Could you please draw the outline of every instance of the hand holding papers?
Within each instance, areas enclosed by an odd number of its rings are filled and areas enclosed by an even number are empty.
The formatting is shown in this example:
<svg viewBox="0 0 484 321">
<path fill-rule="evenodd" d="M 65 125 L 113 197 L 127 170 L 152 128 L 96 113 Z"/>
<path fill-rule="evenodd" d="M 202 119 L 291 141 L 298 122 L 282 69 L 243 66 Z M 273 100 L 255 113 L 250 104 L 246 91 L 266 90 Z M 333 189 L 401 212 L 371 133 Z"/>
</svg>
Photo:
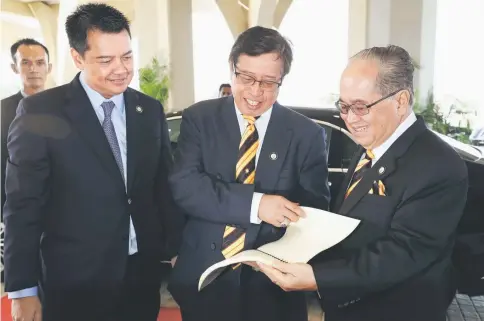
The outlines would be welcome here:
<svg viewBox="0 0 484 321">
<path fill-rule="evenodd" d="M 351 234 L 356 228 L 360 221 L 356 219 L 313 208 L 303 207 L 306 217 L 292 223 L 288 226 L 285 234 L 281 239 L 264 245 L 256 249 L 243 251 L 223 261 L 217 263 L 209 267 L 201 276 L 199 282 L 199 291 L 216 279 L 223 271 L 225 267 L 243 262 L 259 262 L 267 265 L 271 265 L 274 259 L 290 263 L 306 263 L 312 258 L 321 252 L 335 245 L 343 240 Z"/>
</svg>

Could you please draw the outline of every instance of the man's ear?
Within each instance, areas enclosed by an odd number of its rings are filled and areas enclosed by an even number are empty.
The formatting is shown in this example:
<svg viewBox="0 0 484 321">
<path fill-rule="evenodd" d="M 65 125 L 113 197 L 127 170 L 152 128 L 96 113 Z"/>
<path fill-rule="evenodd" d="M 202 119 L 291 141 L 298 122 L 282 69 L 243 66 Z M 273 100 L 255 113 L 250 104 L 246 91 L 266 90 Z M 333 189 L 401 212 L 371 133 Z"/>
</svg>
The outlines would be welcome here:
<svg viewBox="0 0 484 321">
<path fill-rule="evenodd" d="M 17 64 L 11 63 L 11 67 L 12 71 L 16 74 L 19 74 L 19 71 L 16 65 Z"/>
<path fill-rule="evenodd" d="M 79 70 L 83 70 L 84 68 L 84 64 L 83 57 L 73 48 L 70 49 L 71 56 L 74 62 L 74 63 Z"/>
<path fill-rule="evenodd" d="M 48 69 L 47 73 L 50 74 L 52 69 L 52 63 L 49 63 L 48 65 Z"/>
<path fill-rule="evenodd" d="M 399 95 L 397 100 L 398 106 L 398 113 L 401 115 L 406 115 L 408 112 L 409 107 L 410 109 L 410 94 L 408 90 L 403 90 Z"/>
</svg>

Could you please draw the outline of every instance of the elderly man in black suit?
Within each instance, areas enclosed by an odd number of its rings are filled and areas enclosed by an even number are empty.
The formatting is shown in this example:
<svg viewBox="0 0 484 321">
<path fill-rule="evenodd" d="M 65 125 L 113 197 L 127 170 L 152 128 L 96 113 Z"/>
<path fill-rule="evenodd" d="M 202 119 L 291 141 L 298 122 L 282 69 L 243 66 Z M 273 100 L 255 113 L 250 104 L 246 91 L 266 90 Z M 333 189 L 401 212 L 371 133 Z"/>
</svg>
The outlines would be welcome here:
<svg viewBox="0 0 484 321">
<path fill-rule="evenodd" d="M 413 110 L 413 67 L 411 57 L 404 49 L 397 46 L 365 49 L 351 59 L 341 78 L 340 95 L 337 105 L 348 128 L 361 146 L 350 167 L 340 195 L 335 204 L 334 212 L 363 220 L 362 224 L 350 237 L 308 264 L 283 264 L 275 262 L 273 267 L 261 266 L 263 272 L 287 291 L 308 290 L 319 292 L 327 321 L 445 321 L 447 308 L 455 293 L 455 287 L 451 259 L 457 227 L 466 203 L 468 176 L 464 162 L 452 148 L 429 130 L 421 118 L 417 118 Z"/>
</svg>

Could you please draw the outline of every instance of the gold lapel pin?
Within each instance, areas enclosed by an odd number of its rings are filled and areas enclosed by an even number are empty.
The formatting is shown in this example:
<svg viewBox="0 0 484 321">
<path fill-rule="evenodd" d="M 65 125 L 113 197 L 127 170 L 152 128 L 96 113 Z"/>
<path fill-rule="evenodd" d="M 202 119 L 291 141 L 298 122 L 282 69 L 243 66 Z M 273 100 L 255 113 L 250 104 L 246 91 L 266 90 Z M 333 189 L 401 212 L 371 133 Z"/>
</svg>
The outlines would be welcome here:
<svg viewBox="0 0 484 321">
<path fill-rule="evenodd" d="M 141 114 L 142 112 L 143 114 L 143 108 L 140 106 L 136 106 L 136 111 Z"/>
</svg>

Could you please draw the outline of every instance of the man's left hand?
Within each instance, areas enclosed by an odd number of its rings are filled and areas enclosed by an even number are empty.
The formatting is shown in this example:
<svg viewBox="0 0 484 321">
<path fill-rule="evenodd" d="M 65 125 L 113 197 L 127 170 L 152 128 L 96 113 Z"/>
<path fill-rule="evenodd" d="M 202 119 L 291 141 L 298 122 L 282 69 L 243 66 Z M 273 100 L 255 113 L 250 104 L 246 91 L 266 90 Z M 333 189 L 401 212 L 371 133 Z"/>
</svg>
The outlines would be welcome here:
<svg viewBox="0 0 484 321">
<path fill-rule="evenodd" d="M 258 263 L 260 270 L 265 274 L 277 285 L 285 291 L 316 291 L 318 290 L 313 270 L 309 264 L 297 263 L 293 263 L 291 264 L 278 261 L 274 261 L 272 266 L 265 265 L 261 263 Z"/>
</svg>

